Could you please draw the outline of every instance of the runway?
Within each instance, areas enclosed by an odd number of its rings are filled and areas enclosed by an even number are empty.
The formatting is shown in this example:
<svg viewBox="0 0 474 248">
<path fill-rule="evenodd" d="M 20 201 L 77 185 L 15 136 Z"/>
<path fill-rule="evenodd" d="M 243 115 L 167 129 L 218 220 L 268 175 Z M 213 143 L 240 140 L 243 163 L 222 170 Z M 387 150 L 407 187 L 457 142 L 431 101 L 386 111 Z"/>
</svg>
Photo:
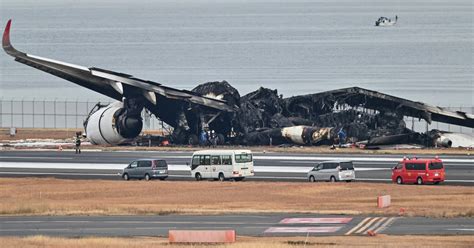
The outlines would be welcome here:
<svg viewBox="0 0 474 248">
<path fill-rule="evenodd" d="M 231 229 L 236 230 L 237 235 L 248 236 L 329 236 L 367 235 L 368 230 L 379 234 L 402 235 L 474 235 L 474 222 L 472 218 L 430 219 L 432 218 L 410 217 L 354 216 L 336 215 L 290 214 L 285 213 L 267 214 L 256 214 L 210 215 L 176 215 L 154 216 L 22 216 L 0 217 L 0 236 L 19 236 L 36 235 L 59 236 L 153 236 L 168 237 L 168 230 L 226 230 Z"/>
<path fill-rule="evenodd" d="M 164 152 L 160 151 L 140 152 L 131 151 L 119 152 L 85 151 L 81 154 L 76 154 L 72 151 L 0 151 L 0 177 L 51 177 L 77 179 L 97 179 L 120 180 L 118 174 L 127 164 L 136 159 L 145 158 L 159 158 L 167 160 L 169 166 L 170 180 L 192 180 L 187 164 L 190 160 L 192 152 Z M 356 169 L 357 181 L 390 182 L 391 169 L 404 155 L 372 155 L 350 154 L 309 154 L 287 153 L 254 153 L 255 176 L 246 180 L 299 181 L 307 181 L 306 174 L 317 162 L 336 159 L 343 160 L 352 160 Z M 474 160 L 471 156 L 453 155 L 441 156 L 446 168 L 446 184 L 467 185 L 474 185 Z"/>
</svg>

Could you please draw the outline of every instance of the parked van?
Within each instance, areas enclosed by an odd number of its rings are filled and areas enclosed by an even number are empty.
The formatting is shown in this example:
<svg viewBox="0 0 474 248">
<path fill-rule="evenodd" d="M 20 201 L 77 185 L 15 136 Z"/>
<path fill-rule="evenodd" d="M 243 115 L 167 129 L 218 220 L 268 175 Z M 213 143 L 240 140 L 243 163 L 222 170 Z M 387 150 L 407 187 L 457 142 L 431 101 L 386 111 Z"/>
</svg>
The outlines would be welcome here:
<svg viewBox="0 0 474 248">
<path fill-rule="evenodd" d="M 310 182 L 321 181 L 332 181 L 330 182 L 343 181 L 349 182 L 355 179 L 355 173 L 352 161 L 326 161 L 318 163 L 311 171 L 309 171 L 307 175 Z"/>
<path fill-rule="evenodd" d="M 168 176 L 168 166 L 165 160 L 151 159 L 141 159 L 132 162 L 125 168 L 124 168 L 121 176 L 124 180 L 128 180 L 131 178 L 135 178 L 149 180 L 155 178 L 157 178 L 161 180 L 165 180 Z"/>
<path fill-rule="evenodd" d="M 445 181 L 445 169 L 443 164 L 441 160 L 437 157 L 434 159 L 421 159 L 413 158 L 411 159 L 405 158 L 395 166 L 392 170 L 392 181 L 398 184 L 409 183 L 415 183 L 419 184 L 430 183 L 438 184 Z"/>
<path fill-rule="evenodd" d="M 249 176 L 254 176 L 254 167 L 252 154 L 250 150 L 203 150 L 194 152 L 191 162 L 191 175 L 198 181 L 206 178 L 209 179 L 217 179 L 221 181 L 228 179 L 232 179 L 236 181 L 240 181 Z"/>
</svg>

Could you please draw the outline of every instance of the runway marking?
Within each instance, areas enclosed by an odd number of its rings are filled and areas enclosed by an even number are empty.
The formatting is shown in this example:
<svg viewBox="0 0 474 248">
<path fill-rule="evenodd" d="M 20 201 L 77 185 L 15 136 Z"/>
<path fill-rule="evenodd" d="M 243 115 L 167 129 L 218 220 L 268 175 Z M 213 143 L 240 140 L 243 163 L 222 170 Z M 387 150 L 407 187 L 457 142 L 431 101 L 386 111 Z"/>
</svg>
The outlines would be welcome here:
<svg viewBox="0 0 474 248">
<path fill-rule="evenodd" d="M 257 179 L 278 179 L 295 180 L 302 180 L 306 181 L 309 180 L 305 177 L 289 177 L 281 176 L 283 177 L 266 176 L 253 176 L 248 178 Z"/>
<path fill-rule="evenodd" d="M 354 232 L 368 221 L 372 218 L 366 217 L 368 218 L 363 219 L 360 223 L 353 228 L 347 232 L 346 231 L 345 235 L 349 235 L 353 233 Z"/>
<path fill-rule="evenodd" d="M 329 226 L 325 227 L 271 227 L 265 230 L 264 233 L 329 233 L 336 232 L 342 228 L 342 226 Z"/>
<path fill-rule="evenodd" d="M 381 233 L 383 231 L 389 226 L 398 218 L 395 217 L 393 217 L 388 220 L 382 225 L 373 231 L 376 233 Z"/>
<path fill-rule="evenodd" d="M 351 221 L 353 219 L 351 218 L 286 218 L 282 220 L 281 219 L 280 224 L 345 224 Z"/>
<path fill-rule="evenodd" d="M 446 229 L 449 230 L 464 231 L 474 231 L 474 227 L 473 229 L 465 228 L 461 228 L 457 229 Z"/>
<path fill-rule="evenodd" d="M 0 168 L 24 168 L 47 169 L 90 169 L 97 170 L 102 169 L 121 170 L 127 166 L 127 164 L 105 164 L 83 163 L 46 163 L 40 162 L 36 163 L 26 162 L 0 162 Z M 255 172 L 271 172 L 294 173 L 306 173 L 310 171 L 313 167 L 299 167 L 273 166 L 254 166 Z M 169 164 L 168 166 L 169 170 L 174 171 L 190 171 L 190 167 L 186 165 L 174 164 Z M 366 170 L 364 171 L 375 170 L 389 170 L 389 168 L 356 168 L 356 171 L 361 170 L 359 171 Z"/>
<path fill-rule="evenodd" d="M 383 158 L 377 157 L 323 157 L 301 156 L 254 156 L 254 160 L 275 160 L 279 161 L 284 160 L 310 160 L 321 161 L 338 160 L 345 159 L 350 160 L 354 162 L 366 161 L 389 162 L 399 162 L 403 157 L 401 154 L 400 157 L 387 158 L 381 157 Z M 441 157 L 444 163 L 451 163 L 449 162 L 458 163 L 468 163 L 474 165 L 474 159 L 450 159 L 448 158 L 444 159 Z M 422 157 L 430 157 L 428 156 L 419 156 Z"/>
<path fill-rule="evenodd" d="M 370 231 L 372 231 L 375 233 L 379 233 L 383 231 L 394 222 L 397 218 L 398 217 L 390 217 L 392 218 L 384 217 L 368 217 L 364 219 L 363 219 L 360 223 L 345 233 L 345 235 L 360 234 L 366 234 Z"/>
<path fill-rule="evenodd" d="M 108 176 L 113 177 L 111 176 L 118 177 L 117 173 L 112 174 L 108 174 L 88 173 L 71 173 L 51 172 L 0 172 L 0 174 L 15 175 L 59 175 L 78 176 Z"/>
<path fill-rule="evenodd" d="M 373 218 L 366 224 L 357 230 L 358 231 L 354 232 L 358 234 L 361 233 L 371 226 L 373 223 L 379 219 L 380 219 L 380 217 L 376 217 L 374 218 Z"/>
<path fill-rule="evenodd" d="M 369 178 L 357 178 L 356 176 L 356 180 L 365 181 L 391 181 L 391 179 L 385 179 Z"/>
<path fill-rule="evenodd" d="M 8 223 L 12 224 L 19 223 L 91 223 L 98 222 L 96 223 L 123 224 L 194 224 L 217 225 L 259 225 L 267 227 L 276 223 L 258 223 L 236 222 L 230 222 L 224 221 L 220 222 L 210 221 L 150 221 L 146 220 L 140 221 L 86 221 L 72 220 L 56 221 L 40 220 L 35 221 L 0 221 L 0 223 L 8 224 Z"/>
<path fill-rule="evenodd" d="M 323 161 L 336 160 L 346 159 L 357 163 L 362 162 L 399 162 L 403 157 L 401 154 L 400 157 L 356 157 L 350 156 L 332 157 L 310 156 L 297 156 L 299 155 L 291 156 L 267 156 L 255 155 L 253 160 L 273 160 L 280 161 L 287 160 L 295 162 L 295 160 L 308 162 L 309 163 L 315 163 Z M 474 166 L 474 159 L 458 159 L 442 158 L 441 158 L 445 164 L 456 163 L 464 163 L 468 165 Z M 185 158 L 191 160 L 191 153 L 188 155 L 167 155 L 153 156 L 150 158 L 163 158 L 180 159 Z M 117 152 L 132 152 L 130 151 L 114 151 Z M 156 153 L 156 151 L 150 151 L 150 153 Z M 68 159 L 75 159 L 75 157 L 67 158 Z M 146 151 L 135 152 L 137 153 L 141 153 Z M 14 158 L 24 158 L 22 157 L 11 157 Z M 428 156 L 420 156 L 423 157 L 430 157 Z M 47 158 L 52 158 L 51 156 Z"/>
<path fill-rule="evenodd" d="M 382 218 L 373 225 L 368 228 L 364 233 L 365 234 L 369 233 L 367 232 L 369 231 L 373 231 L 374 233 L 376 228 L 377 229 L 382 223 L 388 219 L 389 218 L 386 217 Z"/>
<path fill-rule="evenodd" d="M 445 182 L 463 182 L 470 183 L 474 183 L 474 180 L 461 180 L 452 179 L 448 180 L 445 180 Z"/>
<path fill-rule="evenodd" d="M 0 158 L 5 159 L 43 159 L 60 160 L 72 160 L 76 158 L 70 157 L 59 157 L 43 156 L 45 157 L 39 156 L 25 157 L 7 156 L 3 156 Z"/>
</svg>

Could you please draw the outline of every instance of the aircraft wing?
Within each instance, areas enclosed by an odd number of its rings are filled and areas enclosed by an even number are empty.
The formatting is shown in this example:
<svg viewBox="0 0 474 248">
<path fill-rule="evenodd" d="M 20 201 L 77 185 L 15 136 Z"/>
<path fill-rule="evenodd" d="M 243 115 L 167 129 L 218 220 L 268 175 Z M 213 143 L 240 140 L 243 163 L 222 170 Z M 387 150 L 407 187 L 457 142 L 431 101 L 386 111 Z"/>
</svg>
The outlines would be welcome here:
<svg viewBox="0 0 474 248">
<path fill-rule="evenodd" d="M 67 80 L 105 95 L 118 100 L 122 100 L 122 98 L 127 96 L 127 91 L 131 89 L 134 93 L 139 92 L 150 102 L 155 105 L 157 104 L 157 95 L 172 100 L 184 101 L 204 106 L 218 110 L 230 112 L 234 111 L 234 108 L 230 106 L 223 100 L 205 97 L 189 91 L 171 88 L 152 81 L 140 79 L 127 74 L 107 70 L 93 67 L 90 68 L 29 54 L 16 50 L 12 45 L 10 41 L 10 35 L 11 19 L 7 23 L 3 36 L 2 45 L 5 52 L 13 57 L 19 62 Z"/>
</svg>

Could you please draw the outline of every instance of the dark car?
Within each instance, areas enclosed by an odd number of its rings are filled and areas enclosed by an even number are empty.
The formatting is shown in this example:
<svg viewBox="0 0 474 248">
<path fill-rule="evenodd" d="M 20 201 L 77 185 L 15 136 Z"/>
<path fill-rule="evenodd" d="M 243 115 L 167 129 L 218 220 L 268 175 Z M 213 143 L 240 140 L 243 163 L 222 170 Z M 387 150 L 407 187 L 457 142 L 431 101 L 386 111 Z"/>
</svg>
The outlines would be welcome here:
<svg viewBox="0 0 474 248">
<path fill-rule="evenodd" d="M 144 179 L 148 181 L 155 178 L 162 180 L 166 179 L 168 176 L 168 166 L 165 160 L 153 159 L 141 159 L 132 162 L 124 169 L 121 175 L 124 180 L 128 180 L 132 178 Z"/>
</svg>

